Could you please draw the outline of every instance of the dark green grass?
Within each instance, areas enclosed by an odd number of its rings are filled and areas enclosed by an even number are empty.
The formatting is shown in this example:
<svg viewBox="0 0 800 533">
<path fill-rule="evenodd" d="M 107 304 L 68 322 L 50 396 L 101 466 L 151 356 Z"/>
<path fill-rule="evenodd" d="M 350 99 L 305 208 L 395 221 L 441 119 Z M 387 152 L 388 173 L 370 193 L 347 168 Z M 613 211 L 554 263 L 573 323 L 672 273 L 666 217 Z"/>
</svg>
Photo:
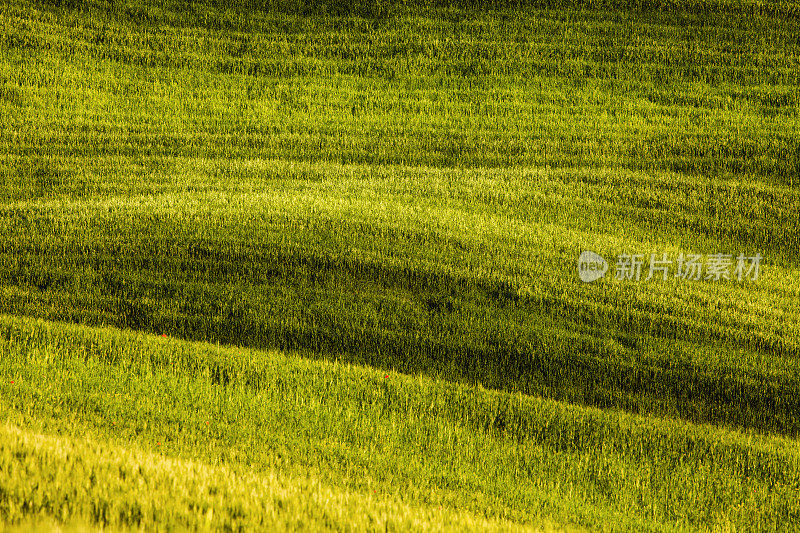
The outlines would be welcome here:
<svg viewBox="0 0 800 533">
<path fill-rule="evenodd" d="M 265 181 L 259 174 L 237 174 L 235 164 L 212 175 L 234 174 L 215 182 L 193 173 L 193 181 L 132 181 L 133 189 L 161 188 L 159 194 L 141 204 L 138 195 L 78 197 L 75 210 L 45 203 L 4 211 L 15 230 L 3 243 L 6 311 L 51 319 L 106 324 L 193 339 L 264 348 L 276 347 L 331 358 L 577 402 L 789 435 L 798 433 L 797 343 L 790 317 L 797 315 L 795 285 L 779 287 L 780 263 L 767 264 L 761 281 L 605 282 L 587 286 L 574 277 L 577 248 L 563 229 L 548 238 L 512 238 L 512 227 L 528 232 L 546 221 L 559 195 L 552 193 L 526 208 L 527 197 L 497 174 L 475 173 L 485 184 L 450 185 L 450 200 L 433 191 L 437 174 L 430 172 L 407 177 L 402 169 L 386 169 L 382 179 L 367 169 L 307 166 L 286 171 L 304 175 L 304 180 Z M 723 239 L 728 226 L 707 237 L 710 246 L 747 244 L 747 234 L 727 244 Z M 570 179 L 540 180 L 534 191 L 568 187 Z M 746 191 L 725 201 L 744 210 L 751 195 Z M 413 180 L 417 196 L 398 202 L 407 179 Z M 618 204 L 589 211 L 596 217 L 614 217 Z M 585 181 L 582 188 L 599 201 L 598 182 Z M 682 198 L 674 193 L 663 195 L 670 208 Z M 392 222 L 396 208 L 407 210 L 402 222 Z M 603 252 L 625 250 L 598 240 Z M 378 210 L 359 213 L 359 205 L 372 203 Z M 578 231 L 579 222 L 563 220 L 564 228 Z M 482 237 L 480 224 L 497 227 Z M 788 249 L 766 249 L 777 256 Z M 578 193 L 566 205 L 573 209 Z M 468 190 L 474 197 L 457 198 Z M 175 187 L 188 189 L 178 196 Z"/>
</svg>

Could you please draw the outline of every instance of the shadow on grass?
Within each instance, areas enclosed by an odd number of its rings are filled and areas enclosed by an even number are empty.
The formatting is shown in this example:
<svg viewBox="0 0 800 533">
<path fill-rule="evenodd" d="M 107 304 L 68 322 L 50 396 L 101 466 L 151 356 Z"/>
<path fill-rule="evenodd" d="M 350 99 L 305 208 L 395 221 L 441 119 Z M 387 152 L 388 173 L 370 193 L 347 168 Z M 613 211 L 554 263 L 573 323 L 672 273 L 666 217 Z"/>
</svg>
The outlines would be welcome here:
<svg viewBox="0 0 800 533">
<path fill-rule="evenodd" d="M 184 253 L 174 253 L 176 243 L 163 241 L 150 251 L 120 244 L 111 255 L 75 250 L 47 263 L 18 262 L 7 283 L 30 288 L 30 295 L 4 301 L 2 312 L 99 325 L 103 324 L 183 338 L 256 348 L 298 351 L 307 357 L 339 360 L 412 374 L 436 375 L 451 381 L 479 383 L 488 388 L 526 393 L 581 404 L 794 436 L 800 434 L 800 384 L 790 378 L 714 373 L 700 365 L 665 356 L 657 363 L 637 360 L 637 336 L 648 335 L 670 351 L 670 340 L 686 334 L 678 323 L 644 324 L 583 313 L 573 303 L 544 298 L 524 298 L 503 282 L 353 260 L 271 249 L 230 251 L 202 241 L 190 242 Z M 227 384 L 235 370 L 222 365 L 211 373 L 213 381 Z M 89 266 L 97 275 L 76 279 L 77 265 Z M 582 333 L 589 326 L 608 335 Z M 80 295 L 70 288 L 82 285 Z"/>
</svg>

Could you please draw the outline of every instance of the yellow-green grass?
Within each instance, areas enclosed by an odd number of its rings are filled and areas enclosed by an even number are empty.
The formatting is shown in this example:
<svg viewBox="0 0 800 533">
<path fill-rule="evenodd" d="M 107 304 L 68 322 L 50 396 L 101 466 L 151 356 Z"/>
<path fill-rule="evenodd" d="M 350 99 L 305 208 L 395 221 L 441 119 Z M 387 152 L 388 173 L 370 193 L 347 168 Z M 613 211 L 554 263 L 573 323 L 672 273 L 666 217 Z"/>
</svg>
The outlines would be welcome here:
<svg viewBox="0 0 800 533">
<path fill-rule="evenodd" d="M 683 188 L 704 189 L 697 179 L 596 171 L 453 170 L 263 161 L 176 161 L 156 174 L 144 175 L 128 170 L 113 182 L 114 189 L 83 195 L 64 194 L 10 203 L 1 209 L 8 227 L 2 238 L 5 311 L 92 324 L 109 324 L 194 339 L 259 347 L 304 350 L 310 355 L 365 363 L 583 403 L 793 435 L 800 429 L 797 376 L 798 296 L 797 268 L 784 234 L 793 230 L 786 219 L 795 211 L 796 193 L 763 185 L 717 184 L 728 214 L 712 232 L 679 224 L 656 226 L 661 210 L 690 217 L 695 211 Z M 647 253 L 764 253 L 759 279 L 618 281 L 613 278 L 587 285 L 577 279 L 577 256 L 586 248 L 610 258 L 624 252 Z M 111 185 L 91 166 L 81 172 L 87 182 Z M 748 219 L 749 214 L 771 212 L 774 225 Z M 644 209 L 634 205 L 658 200 L 663 207 Z M 627 224 L 623 234 L 609 231 L 621 221 Z M 626 219 L 627 210 L 639 209 L 640 218 Z M 758 246 L 752 235 L 760 227 L 765 228 Z M 623 189 L 621 181 L 641 185 Z"/>
<path fill-rule="evenodd" d="M 723 15 L 710 19 L 624 10 L 528 11 L 499 15 L 479 11 L 409 10 L 377 28 L 360 18 L 306 17 L 288 14 L 212 9 L 201 20 L 236 19 L 219 27 L 200 22 L 198 12 L 175 5 L 160 10 L 142 2 L 152 19 L 137 20 L 134 5 L 108 1 L 86 9 L 55 9 L 39 3 L 15 2 L 4 10 L 3 62 L 5 130 L 17 153 L 33 155 L 46 143 L 50 156 L 79 155 L 89 158 L 118 153 L 149 159 L 171 154 L 198 157 L 276 157 L 305 160 L 441 166 L 609 166 L 709 174 L 746 173 L 771 182 L 791 184 L 798 171 L 797 117 L 798 45 L 795 19 Z"/>
<path fill-rule="evenodd" d="M 39 529 L 53 516 L 68 524 L 80 524 L 80 528 L 95 529 L 101 526 L 115 530 L 165 530 L 169 529 L 232 530 L 240 529 L 342 531 L 424 530 L 429 531 L 481 531 L 554 530 L 552 525 L 525 528 L 505 520 L 489 519 L 464 510 L 440 505 L 423 504 L 411 505 L 389 494 L 366 491 L 358 492 L 323 484 L 313 474 L 291 475 L 273 470 L 254 472 L 246 466 L 209 464 L 195 460 L 170 458 L 161 453 L 113 443 L 106 438 L 50 436 L 37 433 L 4 423 L 0 428 L 0 455 L 5 478 L 1 483 L 4 492 L 3 513 L 6 520 Z"/>
<path fill-rule="evenodd" d="M 211 507 L 220 527 L 269 520 L 291 526 L 294 519 L 313 527 L 327 517 L 332 527 L 382 525 L 391 517 L 401 529 L 412 528 L 412 521 L 462 520 L 452 527 L 483 527 L 480 516 L 496 526 L 558 524 L 637 531 L 705 527 L 783 529 L 797 523 L 800 482 L 800 449 L 794 439 L 748 435 L 712 427 L 601 410 L 455 384 L 443 380 L 302 358 L 276 351 L 267 352 L 183 341 L 131 332 L 3 316 L 0 368 L 3 464 L 3 514 L 7 520 L 38 514 L 120 525 L 202 525 Z"/>
<path fill-rule="evenodd" d="M 141 494 L 167 513 L 148 518 L 145 527 L 200 527 L 206 513 L 119 479 L 113 464 L 94 453 L 104 447 L 147 466 L 156 452 L 168 462 L 230 477 L 229 487 L 266 480 L 298 489 L 283 515 L 230 488 L 248 512 L 216 506 L 214 528 L 276 517 L 272 525 L 364 529 L 350 508 L 364 506 L 379 530 L 393 512 L 397 527 L 483 528 L 484 524 L 621 530 L 797 530 L 797 436 L 800 432 L 799 132 L 800 30 L 797 2 L 699 1 L 438 2 L 427 7 L 415 2 L 198 1 L 23 1 L 0 4 L 0 314 L 0 403 L 4 465 L 68 477 L 68 485 L 19 483 L 0 497 L 8 523 L 57 520 L 101 526 L 97 508 L 120 509 L 124 497 L 74 496 L 81 482 L 70 468 L 93 468 L 122 493 Z M 612 261 L 619 253 L 763 255 L 758 280 L 578 280 L 577 257 L 590 249 Z M 72 494 L 77 506 L 65 517 L 54 506 L 31 507 L 38 490 Z M 49 459 L 58 446 L 73 447 L 75 461 L 54 469 Z M 206 503 L 200 476 L 179 486 Z M 333 496 L 319 508 L 291 507 L 323 493 Z M 112 527 L 138 527 L 110 510 Z"/>
</svg>

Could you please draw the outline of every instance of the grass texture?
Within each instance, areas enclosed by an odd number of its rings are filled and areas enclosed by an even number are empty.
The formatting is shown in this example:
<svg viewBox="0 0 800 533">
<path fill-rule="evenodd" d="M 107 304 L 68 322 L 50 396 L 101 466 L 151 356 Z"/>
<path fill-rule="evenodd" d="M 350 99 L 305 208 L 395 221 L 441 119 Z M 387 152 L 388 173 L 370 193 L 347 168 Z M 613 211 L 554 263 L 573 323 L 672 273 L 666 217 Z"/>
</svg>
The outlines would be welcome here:
<svg viewBox="0 0 800 533">
<path fill-rule="evenodd" d="M 16 528 L 46 524 L 131 529 L 481 530 L 496 529 L 639 531 L 724 530 L 793 531 L 800 525 L 797 437 L 800 433 L 800 183 L 800 26 L 797 3 L 740 0 L 642 1 L 322 2 L 23 1 L 0 5 L 0 523 Z M 677 257 L 728 255 L 730 279 L 675 277 Z M 586 249 L 604 256 L 612 269 L 602 280 L 587 284 L 578 279 L 577 257 Z M 612 274 L 624 253 L 644 258 L 641 279 L 619 279 Z M 759 276 L 735 276 L 736 257 L 761 255 Z M 647 268 L 664 253 L 673 269 L 667 278 Z"/>
</svg>

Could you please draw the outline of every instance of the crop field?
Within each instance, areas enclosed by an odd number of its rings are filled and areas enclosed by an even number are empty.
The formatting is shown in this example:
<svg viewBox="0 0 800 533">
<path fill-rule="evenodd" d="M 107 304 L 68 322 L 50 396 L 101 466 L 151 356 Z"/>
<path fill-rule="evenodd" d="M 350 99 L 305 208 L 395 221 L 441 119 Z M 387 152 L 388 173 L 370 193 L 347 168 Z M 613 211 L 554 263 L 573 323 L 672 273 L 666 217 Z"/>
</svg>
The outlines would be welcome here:
<svg viewBox="0 0 800 533">
<path fill-rule="evenodd" d="M 800 2 L 756 0 L 353 0 L 204 0 L 11 0 L 0 3 L 0 531 L 261 530 L 362 531 L 800 531 Z M 583 277 L 603 265 L 579 260 L 587 250 L 604 259 L 606 273 L 592 282 Z"/>
</svg>

